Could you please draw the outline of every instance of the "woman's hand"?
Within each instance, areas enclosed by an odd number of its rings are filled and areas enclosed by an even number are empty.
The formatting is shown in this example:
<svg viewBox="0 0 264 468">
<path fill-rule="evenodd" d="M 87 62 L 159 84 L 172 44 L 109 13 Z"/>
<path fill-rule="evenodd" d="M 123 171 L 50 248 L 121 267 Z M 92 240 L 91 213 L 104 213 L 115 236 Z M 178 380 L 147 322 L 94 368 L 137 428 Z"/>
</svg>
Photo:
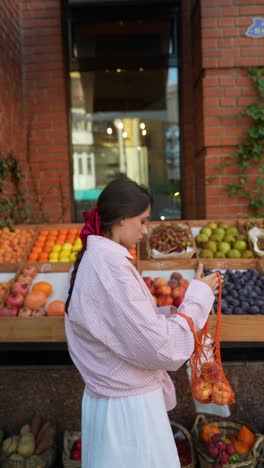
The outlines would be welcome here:
<svg viewBox="0 0 264 468">
<path fill-rule="evenodd" d="M 216 272 L 209 274 L 211 275 L 204 276 L 203 270 L 203 266 L 200 262 L 199 264 L 196 272 L 195 279 L 199 280 L 203 282 L 209 286 L 211 288 L 214 295 L 218 294 L 219 286 L 219 277 L 217 273 Z M 221 282 L 223 282 L 223 278 L 221 275 Z"/>
</svg>

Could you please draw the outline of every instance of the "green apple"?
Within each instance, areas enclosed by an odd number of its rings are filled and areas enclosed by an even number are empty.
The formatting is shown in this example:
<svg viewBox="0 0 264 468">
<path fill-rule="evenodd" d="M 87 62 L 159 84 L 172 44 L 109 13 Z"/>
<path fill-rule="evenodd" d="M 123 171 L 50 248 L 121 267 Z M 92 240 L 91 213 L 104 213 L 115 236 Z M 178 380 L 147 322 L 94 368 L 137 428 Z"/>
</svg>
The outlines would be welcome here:
<svg viewBox="0 0 264 468">
<path fill-rule="evenodd" d="M 210 238 L 211 234 L 212 234 L 212 230 L 211 229 L 207 227 L 203 227 L 200 232 L 199 234 L 203 234 L 209 238 Z"/>
<path fill-rule="evenodd" d="M 212 222 L 208 222 L 210 223 L 207 223 L 205 227 L 210 229 L 212 231 L 217 228 L 217 223 Z"/>
<path fill-rule="evenodd" d="M 242 258 L 254 258 L 254 254 L 252 250 L 247 249 L 243 251 L 241 255 Z"/>
<path fill-rule="evenodd" d="M 247 248 L 247 243 L 243 240 L 238 240 L 234 243 L 233 248 L 236 249 L 241 252 L 245 251 Z"/>
<path fill-rule="evenodd" d="M 213 252 L 213 253 L 217 251 L 217 243 L 213 241 L 209 240 L 203 244 L 203 249 L 208 249 Z"/>
<path fill-rule="evenodd" d="M 217 235 L 223 239 L 226 233 L 226 231 L 224 229 L 220 228 L 215 228 L 217 229 L 213 230 L 213 234 L 216 234 Z"/>
<path fill-rule="evenodd" d="M 225 231 L 229 226 L 229 225 L 223 222 L 219 222 L 217 227 L 220 228 L 224 229 Z"/>
<path fill-rule="evenodd" d="M 225 258 L 225 253 L 221 251 L 216 251 L 214 254 L 214 258 Z"/>
<path fill-rule="evenodd" d="M 208 241 L 208 237 L 204 234 L 198 234 L 195 238 L 196 243 L 199 245 L 203 244 L 203 243 Z"/>
<path fill-rule="evenodd" d="M 218 250 L 224 253 L 225 255 L 231 248 L 231 247 L 229 243 L 222 241 L 224 242 L 219 243 L 218 248 Z"/>
<path fill-rule="evenodd" d="M 230 235 L 229 234 L 236 237 L 238 234 L 237 228 L 235 227 L 228 227 L 226 230 L 226 235 Z"/>
<path fill-rule="evenodd" d="M 223 237 L 223 242 L 229 243 L 230 244 L 234 243 L 236 239 L 235 238 L 234 236 L 230 234 L 226 234 L 224 238 Z"/>
<path fill-rule="evenodd" d="M 226 255 L 229 258 L 240 258 L 241 256 L 241 254 L 239 250 L 233 248 L 229 250 Z"/>
<path fill-rule="evenodd" d="M 211 250 L 207 249 L 203 249 L 199 254 L 199 257 L 202 258 L 213 258 L 213 252 Z"/>
</svg>

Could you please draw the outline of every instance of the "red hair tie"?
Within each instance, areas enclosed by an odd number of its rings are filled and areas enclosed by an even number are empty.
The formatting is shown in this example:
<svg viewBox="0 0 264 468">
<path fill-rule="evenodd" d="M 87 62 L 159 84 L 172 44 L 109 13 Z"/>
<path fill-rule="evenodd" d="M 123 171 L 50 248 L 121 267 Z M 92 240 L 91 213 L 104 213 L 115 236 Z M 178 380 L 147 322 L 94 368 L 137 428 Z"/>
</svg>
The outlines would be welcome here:
<svg viewBox="0 0 264 468">
<path fill-rule="evenodd" d="M 87 243 L 87 237 L 90 235 L 102 235 L 101 230 L 101 225 L 97 206 L 96 206 L 89 212 L 84 212 L 83 214 L 85 222 L 85 224 L 82 229 L 80 233 L 80 237 L 82 242 L 83 247 L 86 247 Z"/>
</svg>

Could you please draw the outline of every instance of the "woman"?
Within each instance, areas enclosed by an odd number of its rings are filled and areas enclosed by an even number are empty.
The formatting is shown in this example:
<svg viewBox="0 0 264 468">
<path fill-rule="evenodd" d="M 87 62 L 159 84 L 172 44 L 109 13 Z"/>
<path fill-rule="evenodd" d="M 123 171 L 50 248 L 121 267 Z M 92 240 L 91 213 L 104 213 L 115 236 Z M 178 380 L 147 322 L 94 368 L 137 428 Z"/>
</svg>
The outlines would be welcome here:
<svg viewBox="0 0 264 468">
<path fill-rule="evenodd" d="M 131 256 L 127 250 L 135 247 L 148 232 L 147 227 L 152 205 L 152 198 L 148 190 L 125 177 L 121 177 L 108 184 L 99 197 L 97 205 L 86 217 L 86 223 L 81 233 L 83 248 L 78 257 L 71 278 L 71 285 L 66 306 L 67 312 L 65 322 L 69 353 L 85 384 L 82 405 L 82 468 L 176 468 L 180 465 L 167 413 L 176 405 L 175 388 L 167 372 L 177 370 L 192 354 L 194 347 L 193 336 L 185 319 L 176 314 L 170 315 L 170 307 L 157 308 L 141 276 L 130 261 Z M 202 266 L 199 266 L 195 279 L 190 283 L 180 310 L 191 317 L 197 330 L 202 328 L 207 319 L 218 289 L 218 280 L 215 273 L 202 278 Z"/>
</svg>

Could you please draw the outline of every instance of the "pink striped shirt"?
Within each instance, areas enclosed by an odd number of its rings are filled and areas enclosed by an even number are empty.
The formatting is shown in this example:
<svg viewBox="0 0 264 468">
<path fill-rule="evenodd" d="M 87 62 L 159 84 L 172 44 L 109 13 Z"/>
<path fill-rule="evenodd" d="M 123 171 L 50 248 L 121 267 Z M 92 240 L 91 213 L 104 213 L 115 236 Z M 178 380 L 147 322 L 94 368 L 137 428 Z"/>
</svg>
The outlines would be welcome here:
<svg viewBox="0 0 264 468">
<path fill-rule="evenodd" d="M 175 314 L 170 316 L 170 307 L 157 308 L 145 283 L 132 263 L 127 259 L 132 257 L 126 248 L 109 239 L 99 236 L 89 236 L 86 250 L 79 267 L 69 307 L 69 314 L 64 318 L 69 352 L 86 385 L 85 389 L 89 394 L 100 397 L 120 397 L 137 395 L 149 392 L 162 386 L 164 394 L 167 410 L 172 409 L 176 404 L 175 388 L 167 372 L 179 369 L 192 353 L 194 348 L 193 336 L 185 319 Z M 191 317 L 197 330 L 201 329 L 206 321 L 214 300 L 214 296 L 210 288 L 202 281 L 192 280 L 186 292 L 184 300 L 179 310 Z"/>
</svg>

